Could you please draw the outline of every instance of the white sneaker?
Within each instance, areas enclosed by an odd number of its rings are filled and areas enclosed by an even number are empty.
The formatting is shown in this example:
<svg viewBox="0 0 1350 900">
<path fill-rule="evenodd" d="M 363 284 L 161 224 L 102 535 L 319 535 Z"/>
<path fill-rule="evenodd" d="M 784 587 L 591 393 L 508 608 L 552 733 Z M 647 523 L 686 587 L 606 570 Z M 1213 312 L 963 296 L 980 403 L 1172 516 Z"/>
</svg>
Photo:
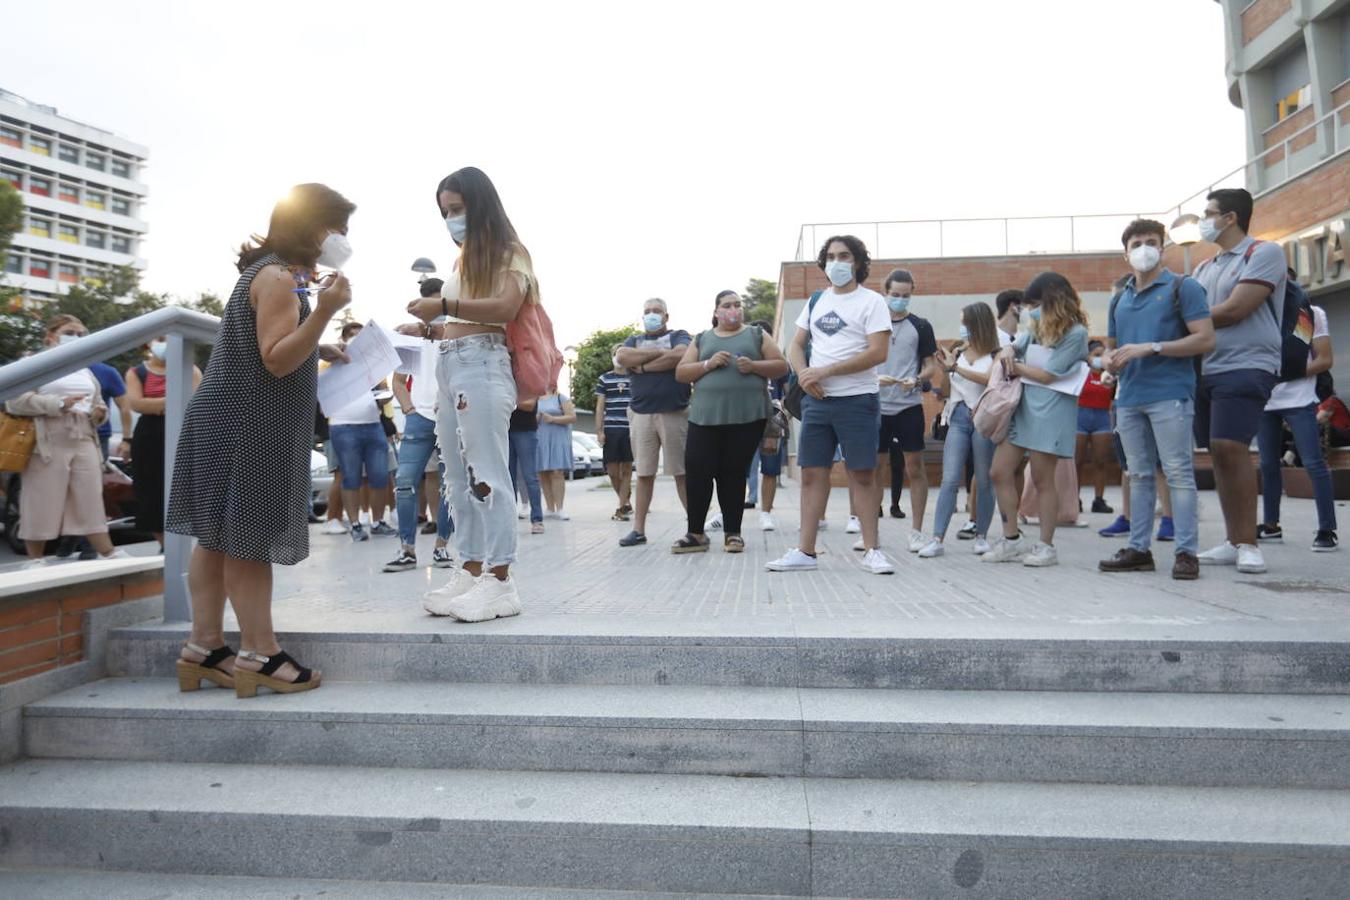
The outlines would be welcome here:
<svg viewBox="0 0 1350 900">
<path fill-rule="evenodd" d="M 101 555 L 97 558 L 101 560 L 106 560 L 127 559 L 132 557 L 126 550 L 119 548 L 115 548 L 106 555 Z"/>
<path fill-rule="evenodd" d="M 522 610 L 515 582 L 509 577 L 503 581 L 491 575 L 485 575 L 465 594 L 448 604 L 449 614 L 462 622 L 480 622 L 502 617 L 518 616 Z"/>
<path fill-rule="evenodd" d="M 982 556 L 990 551 L 991 547 L 986 538 L 982 537 L 977 537 L 974 542 L 972 549 L 973 553 L 978 556 Z"/>
<path fill-rule="evenodd" d="M 721 513 L 719 512 L 710 517 L 705 524 L 705 531 L 721 531 L 723 528 L 723 522 Z"/>
<path fill-rule="evenodd" d="M 865 553 L 861 561 L 861 565 L 863 569 L 873 574 L 892 574 L 896 571 L 894 565 L 880 548 L 873 548 Z"/>
<path fill-rule="evenodd" d="M 929 539 L 920 530 L 913 530 L 909 539 L 908 548 L 910 552 L 916 553 L 925 548 L 929 544 Z"/>
<path fill-rule="evenodd" d="M 776 560 L 771 561 L 765 564 L 765 568 L 770 571 L 780 572 L 801 571 L 808 571 L 817 569 L 818 565 L 816 558 L 806 554 L 797 548 L 792 548 L 783 556 Z"/>
<path fill-rule="evenodd" d="M 518 520 L 524 520 L 528 518 L 530 513 L 530 508 L 527 502 L 518 504 L 517 516 Z"/>
<path fill-rule="evenodd" d="M 333 535 L 344 535 L 348 533 L 349 529 L 341 519 L 333 519 L 326 522 L 320 529 L 320 534 Z"/>
<path fill-rule="evenodd" d="M 22 564 L 21 569 L 26 570 L 38 569 L 47 567 L 53 564 L 53 558 L 49 557 L 40 557 L 40 558 L 28 560 Z"/>
<path fill-rule="evenodd" d="M 1001 537 L 981 558 L 982 562 L 992 563 L 1013 562 L 1019 561 L 1027 554 L 1028 549 L 1024 540 L 1019 535 L 1018 539 L 1011 541 Z"/>
<path fill-rule="evenodd" d="M 761 511 L 759 517 L 760 527 L 762 531 L 775 531 L 775 524 L 771 514 L 769 512 Z"/>
<path fill-rule="evenodd" d="M 1238 572 L 1252 574 L 1265 573 L 1267 569 L 1260 548 L 1253 544 L 1243 544 L 1237 546 L 1237 559 L 1236 564 Z"/>
<path fill-rule="evenodd" d="M 945 551 L 943 543 L 935 538 L 916 552 L 920 558 L 935 558 L 943 555 Z"/>
<path fill-rule="evenodd" d="M 1051 545 L 1038 541 L 1027 555 L 1022 560 L 1024 566 L 1035 567 L 1046 567 L 1058 565 L 1058 558 L 1056 549 Z"/>
<path fill-rule="evenodd" d="M 821 519 L 818 524 L 818 531 L 823 531 L 828 530 L 828 520 L 825 519 Z"/>
<path fill-rule="evenodd" d="M 1198 562 L 1202 565 L 1234 565 L 1238 563 L 1239 557 L 1239 548 L 1226 541 L 1224 543 L 1204 552 L 1198 554 Z"/>
<path fill-rule="evenodd" d="M 432 615 L 443 616 L 453 615 L 449 608 L 452 603 L 470 591 L 477 583 L 479 579 L 464 569 L 455 569 L 448 582 L 441 588 L 427 592 L 424 596 L 424 609 Z"/>
<path fill-rule="evenodd" d="M 864 539 L 860 538 L 852 545 L 852 550 L 856 552 L 863 552 L 867 550 Z"/>
<path fill-rule="evenodd" d="M 861 532 L 860 520 L 855 516 L 850 516 L 845 529 L 846 533 L 851 534 L 857 534 Z"/>
</svg>

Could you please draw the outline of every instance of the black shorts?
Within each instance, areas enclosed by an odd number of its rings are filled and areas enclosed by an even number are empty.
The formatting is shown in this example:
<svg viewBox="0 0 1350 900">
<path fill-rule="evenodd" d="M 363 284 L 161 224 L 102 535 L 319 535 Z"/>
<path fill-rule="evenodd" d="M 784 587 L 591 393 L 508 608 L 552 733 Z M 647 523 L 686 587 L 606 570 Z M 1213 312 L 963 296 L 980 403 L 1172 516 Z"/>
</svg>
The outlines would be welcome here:
<svg viewBox="0 0 1350 900">
<path fill-rule="evenodd" d="M 1254 438 L 1277 377 L 1273 373 L 1252 369 L 1243 369 L 1203 375 L 1198 386 L 1193 426 L 1194 438 L 1198 447 L 1209 449 L 1211 439 L 1228 440 L 1249 446 Z"/>
<path fill-rule="evenodd" d="M 923 406 L 919 404 L 905 409 L 895 414 L 881 416 L 879 445 L 878 452 L 885 453 L 896 447 L 904 453 L 922 452 L 925 448 L 925 430 L 926 422 Z"/>
<path fill-rule="evenodd" d="M 633 459 L 629 429 L 616 427 L 612 428 L 606 427 L 604 431 L 605 440 L 602 450 L 604 464 L 631 463 Z"/>
</svg>

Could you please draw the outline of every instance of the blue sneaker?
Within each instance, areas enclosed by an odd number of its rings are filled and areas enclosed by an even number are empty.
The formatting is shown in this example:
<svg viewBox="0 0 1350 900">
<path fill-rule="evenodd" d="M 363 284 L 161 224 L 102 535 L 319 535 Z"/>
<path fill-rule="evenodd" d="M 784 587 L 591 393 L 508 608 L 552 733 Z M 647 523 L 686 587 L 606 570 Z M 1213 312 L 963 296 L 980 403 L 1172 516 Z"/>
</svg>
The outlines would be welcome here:
<svg viewBox="0 0 1350 900">
<path fill-rule="evenodd" d="M 1110 525 L 1105 528 L 1099 530 L 1099 535 L 1103 537 L 1113 537 L 1128 536 L 1130 532 L 1131 527 L 1129 519 L 1122 515 L 1118 515 L 1115 521 Z"/>
<path fill-rule="evenodd" d="M 1174 529 L 1174 523 L 1172 517 L 1164 516 L 1160 518 L 1159 528 L 1156 536 L 1156 540 L 1162 542 L 1171 542 L 1175 540 Z"/>
</svg>

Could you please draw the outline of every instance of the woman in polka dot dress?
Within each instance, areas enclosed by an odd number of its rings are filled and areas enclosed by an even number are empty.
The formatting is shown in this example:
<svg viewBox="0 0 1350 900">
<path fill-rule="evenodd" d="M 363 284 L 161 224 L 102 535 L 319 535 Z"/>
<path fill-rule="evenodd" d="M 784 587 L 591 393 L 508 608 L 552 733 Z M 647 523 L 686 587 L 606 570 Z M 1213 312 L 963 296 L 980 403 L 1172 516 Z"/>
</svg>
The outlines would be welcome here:
<svg viewBox="0 0 1350 900">
<path fill-rule="evenodd" d="M 191 635 L 177 662 L 181 690 L 197 690 L 203 680 L 234 689 L 239 697 L 254 697 L 260 685 L 283 694 L 318 687 L 321 673 L 303 667 L 279 648 L 271 622 L 272 564 L 294 565 L 307 557 L 310 468 L 318 357 L 343 358 L 337 349 L 318 346 L 330 319 L 351 301 L 350 284 L 339 272 L 312 290 L 316 265 L 339 270 L 351 254 L 345 233 L 354 205 L 323 184 L 306 184 L 295 187 L 273 210 L 267 236 L 242 247 L 237 264 L 240 275 L 226 308 L 205 376 L 188 406 L 179 439 L 166 523 L 167 530 L 197 538 L 188 573 L 193 615 Z M 237 656 L 223 641 L 223 613 L 227 596 L 240 624 L 241 648 Z M 311 311 L 311 293 L 318 297 Z"/>
</svg>

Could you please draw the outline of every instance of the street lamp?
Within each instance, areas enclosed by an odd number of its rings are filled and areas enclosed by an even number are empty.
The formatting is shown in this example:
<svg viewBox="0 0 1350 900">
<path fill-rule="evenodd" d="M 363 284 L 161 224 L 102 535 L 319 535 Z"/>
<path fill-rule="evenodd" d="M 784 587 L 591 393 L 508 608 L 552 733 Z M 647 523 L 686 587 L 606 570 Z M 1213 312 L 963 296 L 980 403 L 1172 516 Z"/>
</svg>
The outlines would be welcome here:
<svg viewBox="0 0 1350 900">
<path fill-rule="evenodd" d="M 428 275 L 437 271 L 436 267 L 433 261 L 425 257 L 418 257 L 411 266 L 411 270 L 419 274 L 419 283 L 425 280 Z"/>
<path fill-rule="evenodd" d="M 1189 276 L 1191 272 L 1191 246 L 1201 241 L 1199 225 L 1199 217 L 1193 214 L 1183 214 L 1174 221 L 1169 230 L 1169 235 L 1172 241 L 1183 248 L 1185 275 Z"/>
</svg>

